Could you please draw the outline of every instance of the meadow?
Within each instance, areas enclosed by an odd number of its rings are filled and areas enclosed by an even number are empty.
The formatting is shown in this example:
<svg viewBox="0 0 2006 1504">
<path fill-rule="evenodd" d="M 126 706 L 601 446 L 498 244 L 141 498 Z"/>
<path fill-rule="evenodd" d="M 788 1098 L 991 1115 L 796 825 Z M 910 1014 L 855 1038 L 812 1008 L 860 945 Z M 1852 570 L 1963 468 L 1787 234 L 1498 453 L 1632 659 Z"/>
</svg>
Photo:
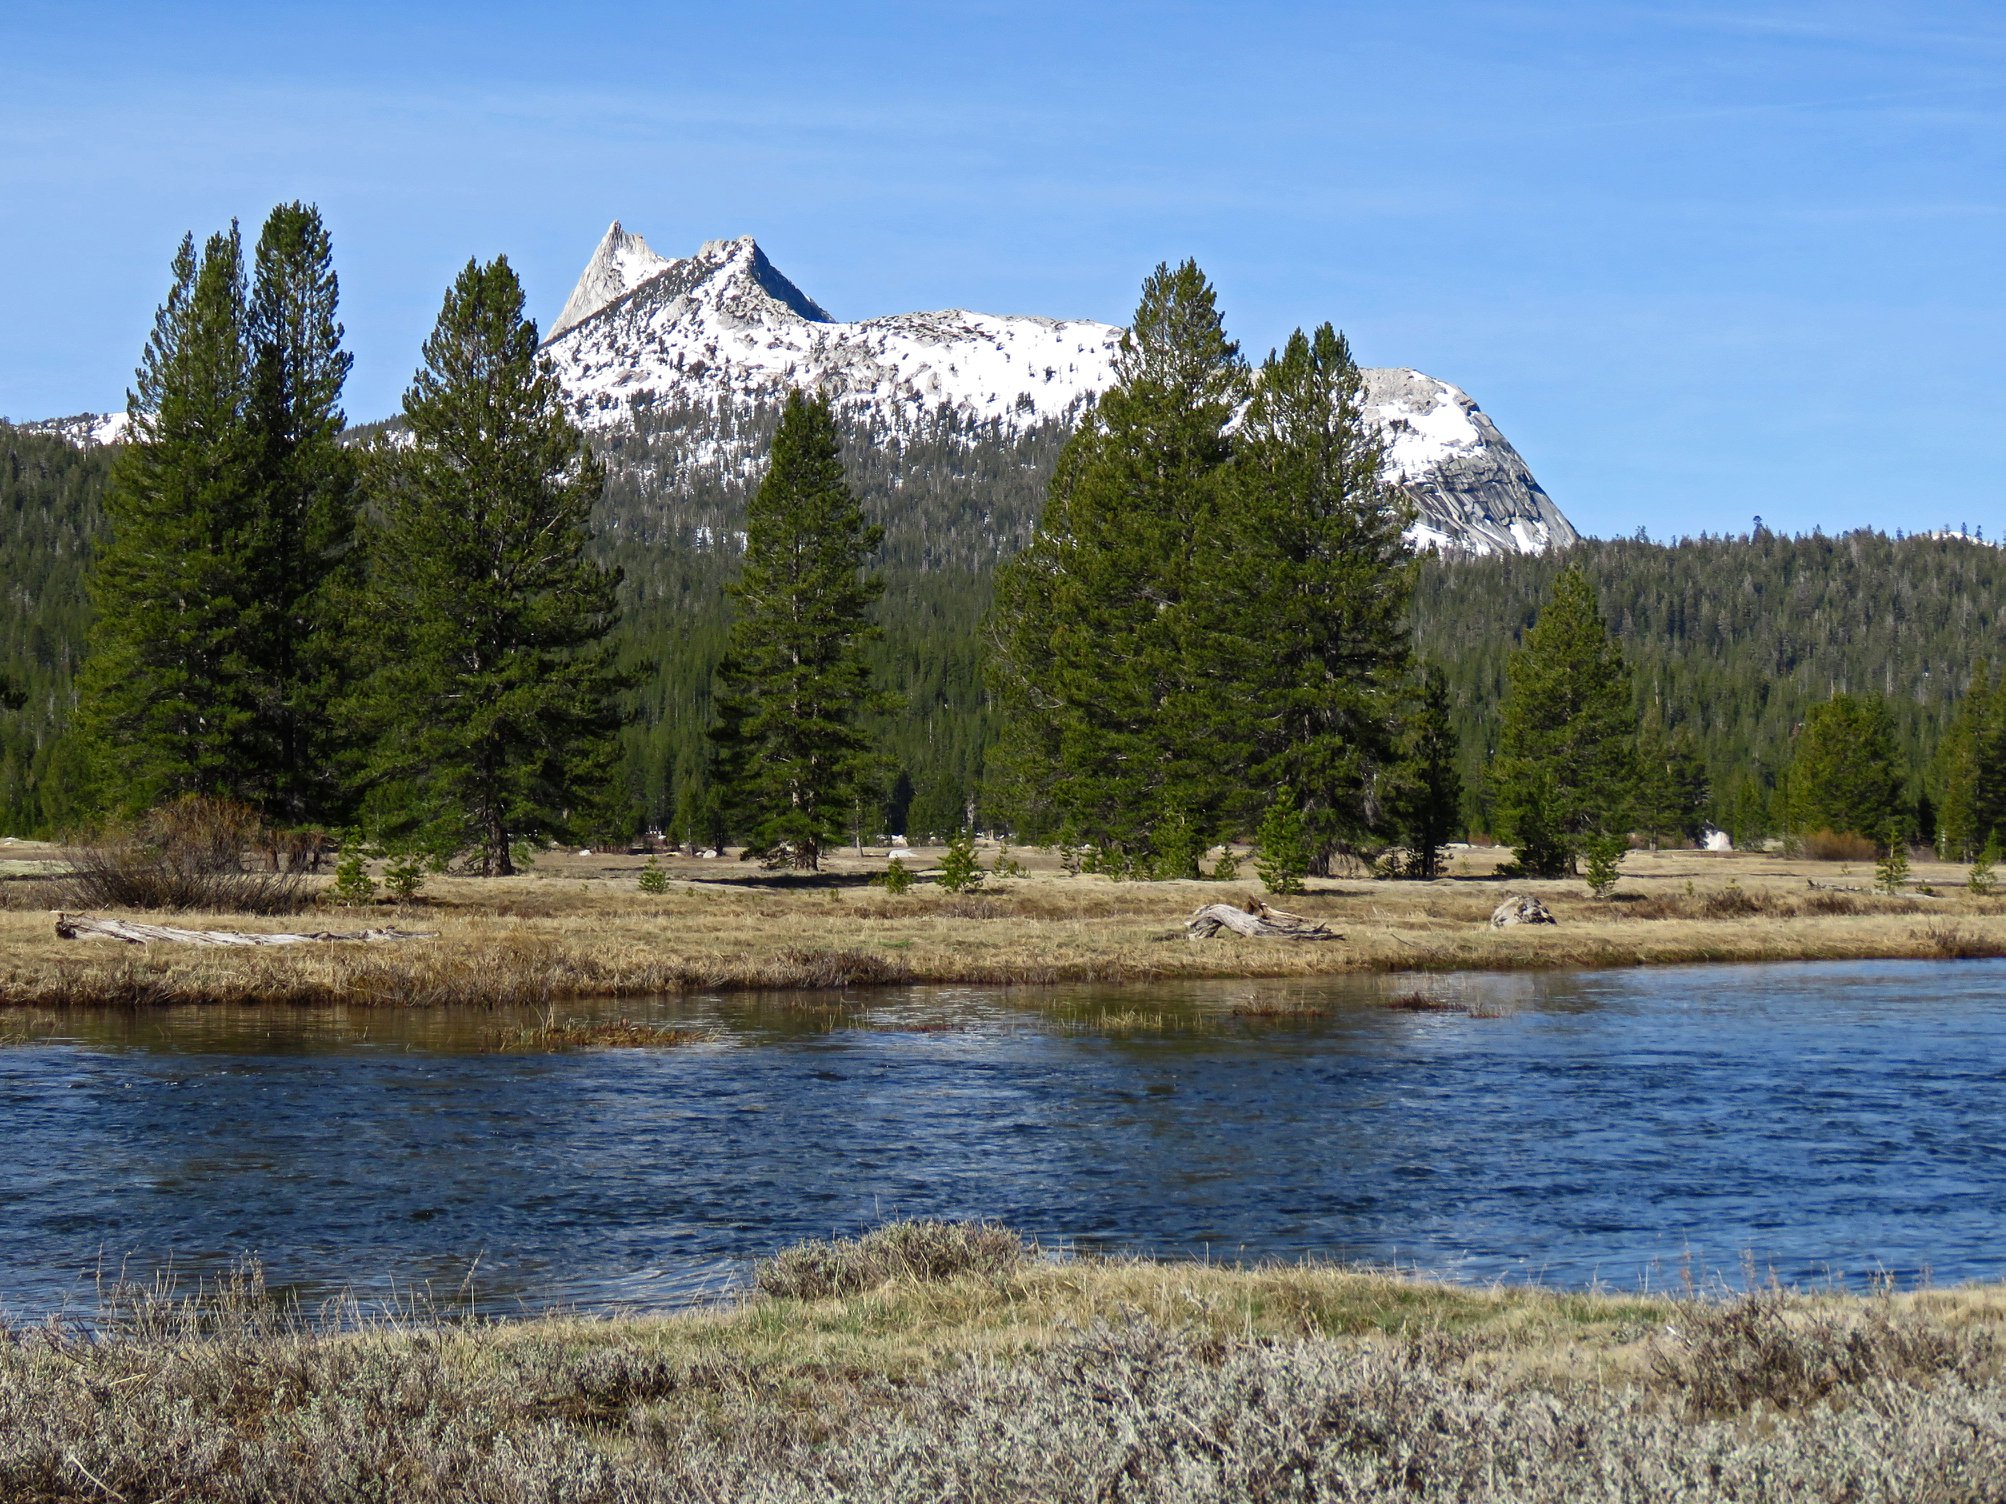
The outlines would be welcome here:
<svg viewBox="0 0 2006 1504">
<path fill-rule="evenodd" d="M 1041 986 L 1064 983 L 1726 962 L 2006 955 L 2006 898 L 1969 893 L 1963 866 L 1919 860 L 1902 894 L 1875 893 L 1872 864 L 1790 858 L 1771 853 L 1631 852 L 1614 895 L 1598 900 L 1580 883 L 1500 879 L 1501 851 L 1458 850 L 1450 876 L 1432 883 L 1312 878 L 1307 894 L 1278 902 L 1339 932 L 1341 940 L 1312 944 L 1228 936 L 1189 941 L 1182 923 L 1199 904 L 1257 898 L 1259 882 L 1124 882 L 1063 872 L 1051 852 L 1016 850 L 1026 876 L 987 879 L 979 891 L 952 895 L 925 880 L 940 852 L 904 853 L 923 881 L 896 896 L 868 883 L 884 854 L 837 856 L 820 875 L 777 874 L 737 860 L 666 857 L 667 892 L 642 892 L 638 855 L 546 853 L 529 874 L 507 879 L 434 877 L 414 902 L 314 908 L 307 920 L 210 913 L 173 915 L 176 925 L 250 930 L 399 927 L 435 932 L 433 938 L 392 945 L 320 945 L 236 951 L 57 939 L 51 911 L 64 905 L 59 850 L 15 841 L 0 851 L 0 1005 L 66 1006 L 228 1003 L 537 1006 L 564 999 L 743 989 L 815 989 L 933 983 Z M 1539 895 L 1556 924 L 1492 929 L 1487 917 L 1511 893 Z"/>
</svg>

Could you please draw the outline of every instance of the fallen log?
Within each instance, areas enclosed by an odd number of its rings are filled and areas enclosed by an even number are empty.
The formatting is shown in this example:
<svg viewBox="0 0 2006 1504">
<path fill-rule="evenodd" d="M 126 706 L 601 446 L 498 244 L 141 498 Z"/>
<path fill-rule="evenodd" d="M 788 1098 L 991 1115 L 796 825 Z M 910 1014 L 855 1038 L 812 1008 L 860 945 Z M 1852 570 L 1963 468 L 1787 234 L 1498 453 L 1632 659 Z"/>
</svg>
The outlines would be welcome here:
<svg viewBox="0 0 2006 1504">
<path fill-rule="evenodd" d="M 423 932 L 386 928 L 355 931 L 285 932 L 243 932 L 220 930 L 200 930 L 117 919 L 103 919 L 57 912 L 55 926 L 57 938 L 76 940 L 105 939 L 129 944 L 172 943 L 211 947 L 252 947 L 345 942 L 377 943 L 437 937 L 437 932 Z"/>
<path fill-rule="evenodd" d="M 1194 940 L 1211 938 L 1223 930 L 1248 938 L 1269 938 L 1305 941 L 1340 940 L 1343 936 L 1301 916 L 1274 909 L 1256 898 L 1242 908 L 1220 902 L 1200 906 L 1186 922 L 1187 938 Z"/>
</svg>

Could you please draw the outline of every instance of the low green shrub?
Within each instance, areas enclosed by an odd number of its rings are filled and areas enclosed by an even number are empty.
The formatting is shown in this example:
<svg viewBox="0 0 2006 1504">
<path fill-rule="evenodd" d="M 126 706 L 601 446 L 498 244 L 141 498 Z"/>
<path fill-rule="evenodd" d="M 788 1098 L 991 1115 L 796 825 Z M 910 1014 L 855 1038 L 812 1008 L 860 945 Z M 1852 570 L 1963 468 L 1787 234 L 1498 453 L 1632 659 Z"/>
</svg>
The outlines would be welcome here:
<svg viewBox="0 0 2006 1504">
<path fill-rule="evenodd" d="M 950 893 L 972 892 L 981 887 L 987 875 L 980 866 L 975 853 L 974 838 L 971 832 L 961 830 L 950 838 L 936 877 L 939 887 Z"/>
</svg>

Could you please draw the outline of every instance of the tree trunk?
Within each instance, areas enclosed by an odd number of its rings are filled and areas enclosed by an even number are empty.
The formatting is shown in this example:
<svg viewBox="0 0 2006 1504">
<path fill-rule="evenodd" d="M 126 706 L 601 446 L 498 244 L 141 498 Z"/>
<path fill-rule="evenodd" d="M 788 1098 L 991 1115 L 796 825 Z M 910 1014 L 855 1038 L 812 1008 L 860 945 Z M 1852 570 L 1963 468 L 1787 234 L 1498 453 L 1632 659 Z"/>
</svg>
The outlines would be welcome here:
<svg viewBox="0 0 2006 1504">
<path fill-rule="evenodd" d="M 399 941 L 435 937 L 437 932 L 416 932 L 390 928 L 335 932 L 248 932 L 192 929 L 123 920 L 57 913 L 55 927 L 57 938 L 78 940 L 107 939 L 130 944 L 177 943 L 208 947 L 256 947 L 319 943 Z"/>
</svg>

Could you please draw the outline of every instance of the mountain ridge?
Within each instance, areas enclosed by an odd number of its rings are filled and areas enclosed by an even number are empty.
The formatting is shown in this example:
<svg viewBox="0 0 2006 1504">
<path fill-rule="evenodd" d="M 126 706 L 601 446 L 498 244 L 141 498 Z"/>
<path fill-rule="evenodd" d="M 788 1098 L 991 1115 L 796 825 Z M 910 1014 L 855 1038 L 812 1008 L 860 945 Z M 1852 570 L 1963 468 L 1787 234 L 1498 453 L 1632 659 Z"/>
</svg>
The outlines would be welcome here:
<svg viewBox="0 0 2006 1504">
<path fill-rule="evenodd" d="M 821 389 L 839 409 L 870 414 L 895 431 L 945 407 L 969 423 L 1011 432 L 1055 420 L 1071 422 L 1110 383 L 1124 330 L 1092 320 L 986 314 L 959 308 L 839 321 L 779 272 L 751 236 L 708 241 L 691 258 L 662 259 L 616 220 L 596 248 L 543 348 L 553 361 L 580 425 L 603 434 L 631 426 L 653 407 L 770 401 L 790 387 Z M 1388 477 L 1405 487 L 1417 505 L 1413 544 L 1473 553 L 1535 553 L 1576 543 L 1579 536 L 1496 425 L 1464 390 L 1411 367 L 1365 368 L 1365 408 L 1387 438 Z"/>
</svg>

